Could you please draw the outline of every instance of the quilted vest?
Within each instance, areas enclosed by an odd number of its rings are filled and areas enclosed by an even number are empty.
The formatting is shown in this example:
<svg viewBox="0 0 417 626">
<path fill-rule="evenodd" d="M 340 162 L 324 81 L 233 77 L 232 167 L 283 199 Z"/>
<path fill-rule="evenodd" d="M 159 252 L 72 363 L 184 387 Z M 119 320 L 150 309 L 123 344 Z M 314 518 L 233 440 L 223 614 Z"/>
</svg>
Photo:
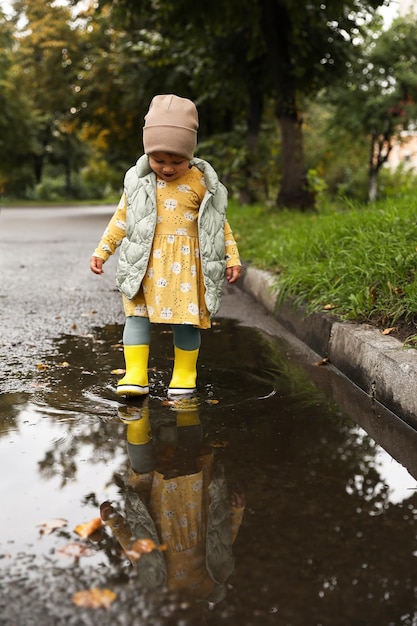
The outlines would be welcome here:
<svg viewBox="0 0 417 626">
<path fill-rule="evenodd" d="M 150 169 L 147 155 L 143 155 L 132 168 L 127 171 L 124 182 L 127 205 L 126 218 L 126 236 L 121 244 L 116 279 L 118 289 L 131 300 L 138 292 L 147 268 L 152 246 L 157 218 L 156 203 L 156 174 Z M 199 245 L 205 288 L 205 300 L 209 312 L 212 316 L 219 310 L 226 266 L 225 253 L 224 224 L 226 220 L 227 190 L 219 180 L 215 171 L 209 163 L 201 159 L 194 158 L 190 163 L 203 172 L 207 189 L 199 210 L 198 221 Z"/>
</svg>

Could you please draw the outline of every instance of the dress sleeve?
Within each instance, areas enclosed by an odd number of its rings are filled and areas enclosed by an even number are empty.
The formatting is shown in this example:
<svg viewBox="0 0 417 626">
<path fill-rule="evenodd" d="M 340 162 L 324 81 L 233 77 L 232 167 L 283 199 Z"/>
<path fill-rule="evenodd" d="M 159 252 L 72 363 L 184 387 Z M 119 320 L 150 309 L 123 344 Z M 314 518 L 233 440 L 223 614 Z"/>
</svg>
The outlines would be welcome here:
<svg viewBox="0 0 417 626">
<path fill-rule="evenodd" d="M 126 233 L 126 197 L 124 192 L 117 207 L 117 208 L 109 222 L 93 255 L 104 260 L 105 261 L 113 254 L 124 238 Z"/>
<path fill-rule="evenodd" d="M 224 230 L 225 241 L 226 261 L 226 268 L 241 265 L 237 244 L 235 240 L 230 225 L 226 219 Z"/>
</svg>

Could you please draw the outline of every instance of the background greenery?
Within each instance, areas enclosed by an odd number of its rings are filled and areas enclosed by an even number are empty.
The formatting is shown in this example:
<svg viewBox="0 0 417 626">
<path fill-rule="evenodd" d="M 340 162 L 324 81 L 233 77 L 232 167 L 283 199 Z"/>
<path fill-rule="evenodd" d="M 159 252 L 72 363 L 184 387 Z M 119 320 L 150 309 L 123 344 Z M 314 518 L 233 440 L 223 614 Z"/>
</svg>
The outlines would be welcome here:
<svg viewBox="0 0 417 626">
<path fill-rule="evenodd" d="M 244 204 L 263 203 L 273 208 L 312 209 L 320 192 L 363 200 L 386 196 L 389 190 L 377 183 L 393 142 L 405 130 L 412 130 L 417 119 L 416 92 L 417 29 L 415 16 L 398 19 L 386 30 L 376 10 L 385 0 L 330 0 L 325 3 L 296 3 L 292 0 L 217 0 L 197 5 L 192 0 L 63 0 L 10 0 L 10 11 L 0 10 L 0 193 L 5 197 L 44 199 L 105 197 L 119 192 L 124 171 L 140 156 L 143 119 L 154 93 L 173 92 L 195 100 L 200 111 L 199 156 L 211 160 L 234 197 Z"/>
</svg>

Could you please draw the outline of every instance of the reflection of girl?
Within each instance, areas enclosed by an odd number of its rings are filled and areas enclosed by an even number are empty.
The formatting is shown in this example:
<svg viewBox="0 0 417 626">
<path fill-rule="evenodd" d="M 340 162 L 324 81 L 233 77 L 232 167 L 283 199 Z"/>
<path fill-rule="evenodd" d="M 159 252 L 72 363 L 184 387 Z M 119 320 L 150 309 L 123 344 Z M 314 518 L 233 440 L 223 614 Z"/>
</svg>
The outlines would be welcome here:
<svg viewBox="0 0 417 626">
<path fill-rule="evenodd" d="M 228 497 L 223 469 L 215 460 L 212 449 L 202 443 L 202 428 L 196 409 L 177 410 L 176 431 L 170 427 L 162 428 L 155 443 L 151 439 L 149 418 L 146 406 L 137 420 L 127 422 L 128 451 L 132 466 L 127 477 L 126 504 L 126 520 L 107 502 L 101 506 L 101 517 L 112 529 L 122 547 L 127 551 L 136 538 L 151 538 L 156 544 L 165 543 L 166 550 L 143 554 L 136 563 L 141 583 L 151 588 L 165 585 L 170 589 L 185 590 L 195 597 L 217 603 L 224 595 L 224 584 L 233 572 L 234 565 L 232 545 L 242 521 L 244 506 L 243 497 L 236 493 Z"/>
</svg>

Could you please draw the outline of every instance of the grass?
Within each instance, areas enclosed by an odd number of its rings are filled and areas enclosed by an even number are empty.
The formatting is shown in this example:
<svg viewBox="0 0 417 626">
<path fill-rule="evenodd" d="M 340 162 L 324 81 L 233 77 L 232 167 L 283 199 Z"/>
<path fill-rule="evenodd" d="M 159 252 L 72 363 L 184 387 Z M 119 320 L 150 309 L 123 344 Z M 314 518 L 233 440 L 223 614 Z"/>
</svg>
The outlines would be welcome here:
<svg viewBox="0 0 417 626">
<path fill-rule="evenodd" d="M 417 243 L 416 194 L 388 200 L 374 205 L 350 206 L 341 202 L 338 206 L 324 206 L 313 214 L 287 210 L 279 211 L 259 206 L 251 207 L 230 203 L 228 217 L 237 240 L 243 261 L 276 274 L 281 297 L 290 297 L 307 307 L 309 311 L 330 310 L 341 318 L 387 326 L 399 324 L 413 328 L 417 315 Z"/>
</svg>

